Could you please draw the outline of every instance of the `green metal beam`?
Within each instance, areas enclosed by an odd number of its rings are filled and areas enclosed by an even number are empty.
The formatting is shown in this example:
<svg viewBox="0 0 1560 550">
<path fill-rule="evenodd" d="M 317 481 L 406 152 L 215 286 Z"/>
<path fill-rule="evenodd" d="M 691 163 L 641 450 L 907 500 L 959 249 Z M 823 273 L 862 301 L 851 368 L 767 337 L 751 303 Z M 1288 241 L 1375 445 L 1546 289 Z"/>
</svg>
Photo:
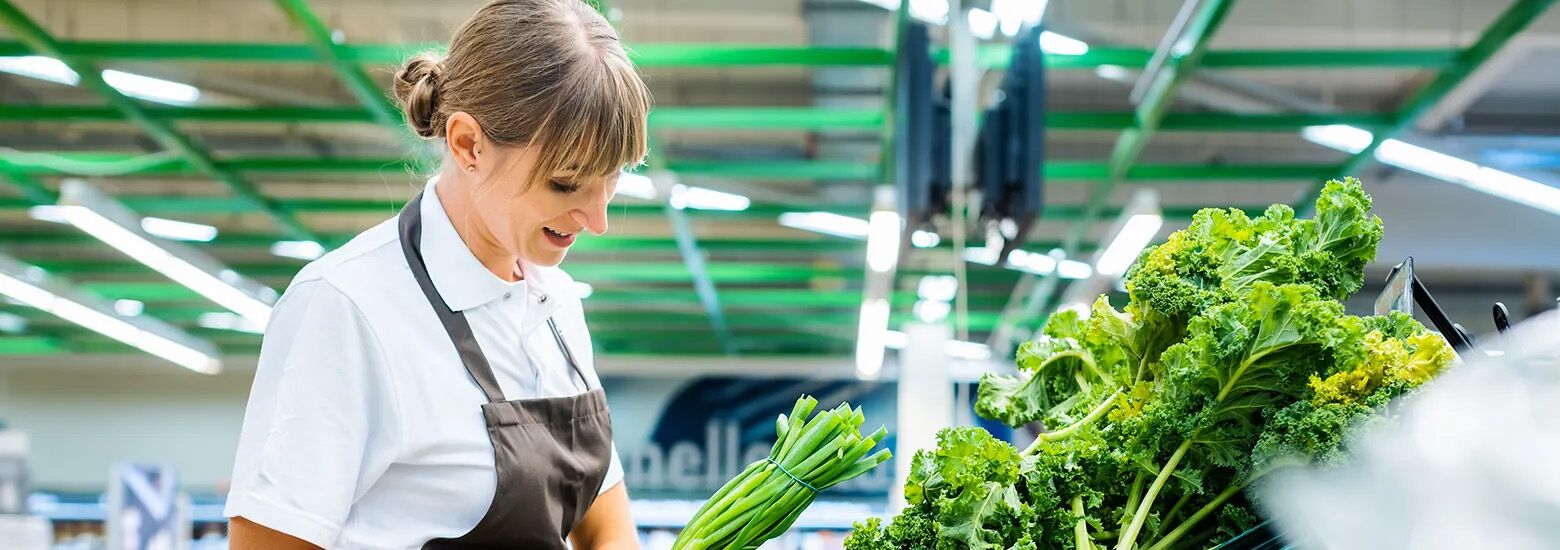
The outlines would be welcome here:
<svg viewBox="0 0 1560 550">
<path fill-rule="evenodd" d="M 336 40 L 332 32 L 310 7 L 306 0 L 276 0 L 277 5 L 302 32 L 308 42 L 337 75 L 340 81 L 371 114 L 375 121 L 395 131 L 398 136 L 412 144 L 411 137 L 407 132 L 401 111 L 376 82 L 358 65 L 348 60 L 342 50 L 345 45 Z"/>
<path fill-rule="evenodd" d="M 1159 131 L 1236 132 L 1295 132 L 1309 126 L 1344 124 L 1368 128 L 1389 125 L 1396 119 L 1391 113 L 1292 114 L 1169 113 L 1161 120 Z M 1085 130 L 1118 131 L 1132 127 L 1136 123 L 1132 112 L 1052 112 L 1046 115 L 1047 130 Z"/>
<path fill-rule="evenodd" d="M 1374 137 L 1369 145 L 1347 159 L 1336 173 L 1327 178 L 1319 178 L 1293 206 L 1297 212 L 1303 215 L 1310 212 L 1327 179 L 1349 177 L 1373 157 L 1378 148 L 1388 139 L 1412 127 L 1416 120 L 1432 108 L 1473 72 L 1540 16 L 1553 4 L 1554 0 L 1518 0 L 1492 22 L 1472 45 L 1460 53 L 1453 64 L 1440 72 L 1428 83 L 1405 101 L 1392 124 L 1373 132 Z"/>
<path fill-rule="evenodd" d="M 797 107 L 658 107 L 649 114 L 650 127 L 657 129 L 823 130 L 838 129 L 879 129 L 885 116 L 881 109 Z M 228 122 L 296 124 L 301 123 L 376 123 L 375 115 L 368 110 L 354 107 L 290 107 L 144 106 L 143 110 L 151 117 L 166 121 Z M 8 105 L 0 113 L 0 121 L 19 122 L 76 121 L 118 121 L 124 119 L 123 113 L 106 106 L 48 105 Z"/>
<path fill-rule="evenodd" d="M 1368 69 L 1391 68 L 1443 68 L 1453 64 L 1459 53 L 1456 49 L 1273 49 L 1269 50 L 1228 50 L 1207 52 L 1199 66 L 1222 69 L 1288 69 L 1299 68 Z M 1091 47 L 1087 53 L 1080 55 L 1046 54 L 1046 66 L 1051 69 L 1085 69 L 1108 65 L 1113 65 L 1136 69 L 1146 66 L 1153 54 L 1152 50 L 1137 48 L 1105 47 Z M 983 44 L 976 60 L 983 68 L 1006 68 L 1010 63 L 1012 46 L 1004 44 Z M 948 51 L 944 49 L 935 53 L 935 59 L 942 64 L 948 63 Z"/>
<path fill-rule="evenodd" d="M 893 52 L 879 48 L 785 46 L 692 43 L 686 44 L 640 44 L 627 48 L 631 59 L 640 67 L 711 67 L 788 65 L 805 66 L 884 66 L 893 63 Z M 221 61 L 310 63 L 322 61 L 320 51 L 307 44 L 90 41 L 62 42 L 62 53 L 72 57 L 95 60 Z M 362 44 L 342 45 L 337 51 L 343 61 L 357 64 L 394 65 L 419 52 L 443 52 L 444 44 Z M 30 55 L 29 49 L 19 42 L 0 42 L 0 56 Z"/>
<path fill-rule="evenodd" d="M 125 96 L 104 81 L 98 68 L 93 64 L 66 51 L 54 37 L 8 0 L 0 0 L 0 22 L 36 53 L 57 58 L 78 74 L 81 85 L 94 92 L 157 140 L 164 148 L 180 153 L 189 165 L 197 168 L 222 182 L 237 196 L 254 208 L 268 214 L 279 226 L 298 239 L 318 240 L 316 235 L 277 203 L 264 196 L 250 183 L 237 174 L 218 165 L 206 149 L 167 123 L 147 115 L 139 103 Z"/>
<path fill-rule="evenodd" d="M 1208 0 L 1200 4 L 1173 41 L 1161 46 L 1169 48 L 1165 61 L 1154 74 L 1142 98 L 1135 107 L 1133 127 L 1124 131 L 1117 141 L 1110 157 L 1107 177 L 1091 188 L 1080 220 L 1074 223 L 1064 240 L 1063 253 L 1068 258 L 1078 257 L 1077 247 L 1092 230 L 1113 193 L 1116 183 L 1127 177 L 1151 137 L 1166 115 L 1180 86 L 1196 69 L 1214 35 L 1233 6 L 1235 0 Z M 1034 317 L 1044 310 L 1060 278 L 1054 271 L 1039 284 L 1034 277 L 1024 277 L 1015 288 L 1010 302 L 1004 308 L 1003 317 L 990 344 L 1005 353 L 1013 342 L 996 340 L 1010 337 L 1011 329 L 1020 317 Z"/>
<path fill-rule="evenodd" d="M 807 160 L 687 160 L 671 160 L 667 166 L 680 175 L 768 180 L 874 180 L 880 176 L 878 163 L 864 161 Z M 1311 180 L 1335 173 L 1339 167 L 1334 164 L 1144 164 L 1131 167 L 1125 179 L 1133 181 L 1224 180 Z M 416 167 L 403 158 L 235 157 L 219 161 L 217 166 L 234 171 L 260 173 L 374 174 L 407 173 Z M 1062 181 L 1083 180 L 1088 182 L 1110 178 L 1110 167 L 1107 163 L 1082 161 L 1048 161 L 1043 168 L 1047 179 Z M 200 173 L 180 159 L 170 158 L 165 161 L 147 164 L 140 169 L 123 175 L 166 176 Z M 50 152 L 57 158 L 80 163 L 123 163 L 137 156 L 118 153 Z M 8 166 L 18 174 L 56 176 L 69 175 L 49 166 L 22 163 L 19 159 L 11 159 Z M 0 167 L 5 167 L 7 156 L 0 152 Z"/>
<path fill-rule="evenodd" d="M 649 124 L 656 129 L 794 129 L 805 130 L 854 129 L 875 130 L 883 127 L 885 115 L 882 109 L 810 107 L 658 107 L 649 112 Z"/>
<path fill-rule="evenodd" d="M 35 204 L 55 204 L 58 199 L 58 194 L 24 171 L 0 159 L 0 175 L 9 182 L 22 194 L 23 198 Z"/>
</svg>

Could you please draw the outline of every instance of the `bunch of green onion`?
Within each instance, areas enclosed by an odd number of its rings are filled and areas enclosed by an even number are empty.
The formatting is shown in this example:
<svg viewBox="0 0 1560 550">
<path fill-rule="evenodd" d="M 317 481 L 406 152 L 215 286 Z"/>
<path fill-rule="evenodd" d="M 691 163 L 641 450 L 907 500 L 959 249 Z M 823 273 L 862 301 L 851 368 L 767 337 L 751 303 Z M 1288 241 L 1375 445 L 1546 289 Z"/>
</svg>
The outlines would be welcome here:
<svg viewBox="0 0 1560 550">
<path fill-rule="evenodd" d="M 888 449 L 867 455 L 886 436 L 887 430 L 881 427 L 869 436 L 861 436 L 860 429 L 866 418 L 847 403 L 804 420 L 816 407 L 817 399 L 803 395 L 795 404 L 789 416 L 782 414 L 776 420 L 777 441 L 767 459 L 752 463 L 739 475 L 727 483 L 698 510 L 671 547 L 675 550 L 715 549 L 720 550 L 750 550 L 784 533 L 820 491 L 866 473 L 892 456 Z"/>
</svg>

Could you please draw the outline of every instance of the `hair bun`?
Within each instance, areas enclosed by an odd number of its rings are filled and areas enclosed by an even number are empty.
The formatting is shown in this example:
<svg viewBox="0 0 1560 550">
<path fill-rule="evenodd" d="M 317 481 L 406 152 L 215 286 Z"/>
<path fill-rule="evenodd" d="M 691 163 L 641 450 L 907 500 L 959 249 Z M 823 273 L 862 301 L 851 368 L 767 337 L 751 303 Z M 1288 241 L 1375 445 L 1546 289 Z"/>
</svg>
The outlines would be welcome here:
<svg viewBox="0 0 1560 550">
<path fill-rule="evenodd" d="M 435 138 L 442 134 L 444 129 L 439 116 L 439 82 L 443 69 L 442 61 L 435 54 L 425 53 L 411 58 L 397 74 L 394 83 L 394 92 L 401 103 L 406 120 L 411 129 L 418 135 L 425 138 Z"/>
</svg>

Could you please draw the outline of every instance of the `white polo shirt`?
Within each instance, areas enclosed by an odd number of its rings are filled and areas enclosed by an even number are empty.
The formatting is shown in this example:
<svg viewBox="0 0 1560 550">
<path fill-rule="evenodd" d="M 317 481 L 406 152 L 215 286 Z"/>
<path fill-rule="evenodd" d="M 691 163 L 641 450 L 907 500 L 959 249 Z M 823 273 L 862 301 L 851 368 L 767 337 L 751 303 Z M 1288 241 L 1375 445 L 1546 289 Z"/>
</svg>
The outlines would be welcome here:
<svg viewBox="0 0 1560 550">
<path fill-rule="evenodd" d="M 411 274 L 400 246 L 395 217 L 366 231 L 342 247 L 305 266 L 275 307 L 266 333 L 244 421 L 225 514 L 239 516 L 326 548 L 417 548 L 432 538 L 463 536 L 486 514 L 497 482 L 494 456 L 481 411 L 484 395 L 467 374 L 453 346 Z M 600 386 L 580 300 L 568 275 L 559 269 L 525 265 L 525 280 L 513 284 L 494 276 L 473 256 L 454 229 L 430 181 L 422 197 L 422 251 L 432 281 L 449 307 L 465 313 L 507 399 L 562 397 L 587 391 L 562 354 L 545 321 L 553 316 L 592 389 Z M 602 492 L 622 482 L 622 469 L 615 448 Z"/>
</svg>

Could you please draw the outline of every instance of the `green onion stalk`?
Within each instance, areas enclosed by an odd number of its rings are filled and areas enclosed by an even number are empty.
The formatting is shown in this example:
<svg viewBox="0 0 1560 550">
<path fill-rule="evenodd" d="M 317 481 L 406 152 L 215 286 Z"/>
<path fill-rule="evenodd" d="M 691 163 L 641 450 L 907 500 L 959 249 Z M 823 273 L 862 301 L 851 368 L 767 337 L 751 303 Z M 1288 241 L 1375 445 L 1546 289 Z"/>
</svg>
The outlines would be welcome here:
<svg viewBox="0 0 1560 550">
<path fill-rule="evenodd" d="M 883 427 L 865 437 L 859 431 L 866 419 L 859 408 L 854 409 L 847 403 L 807 418 L 817 406 L 817 400 L 809 395 L 798 399 L 789 415 L 781 414 L 776 420 L 776 442 L 767 458 L 750 464 L 742 473 L 724 485 L 694 515 L 671 547 L 675 550 L 751 550 L 784 533 L 823 490 L 868 472 L 891 457 L 889 449 L 871 452 L 888 433 Z"/>
</svg>

